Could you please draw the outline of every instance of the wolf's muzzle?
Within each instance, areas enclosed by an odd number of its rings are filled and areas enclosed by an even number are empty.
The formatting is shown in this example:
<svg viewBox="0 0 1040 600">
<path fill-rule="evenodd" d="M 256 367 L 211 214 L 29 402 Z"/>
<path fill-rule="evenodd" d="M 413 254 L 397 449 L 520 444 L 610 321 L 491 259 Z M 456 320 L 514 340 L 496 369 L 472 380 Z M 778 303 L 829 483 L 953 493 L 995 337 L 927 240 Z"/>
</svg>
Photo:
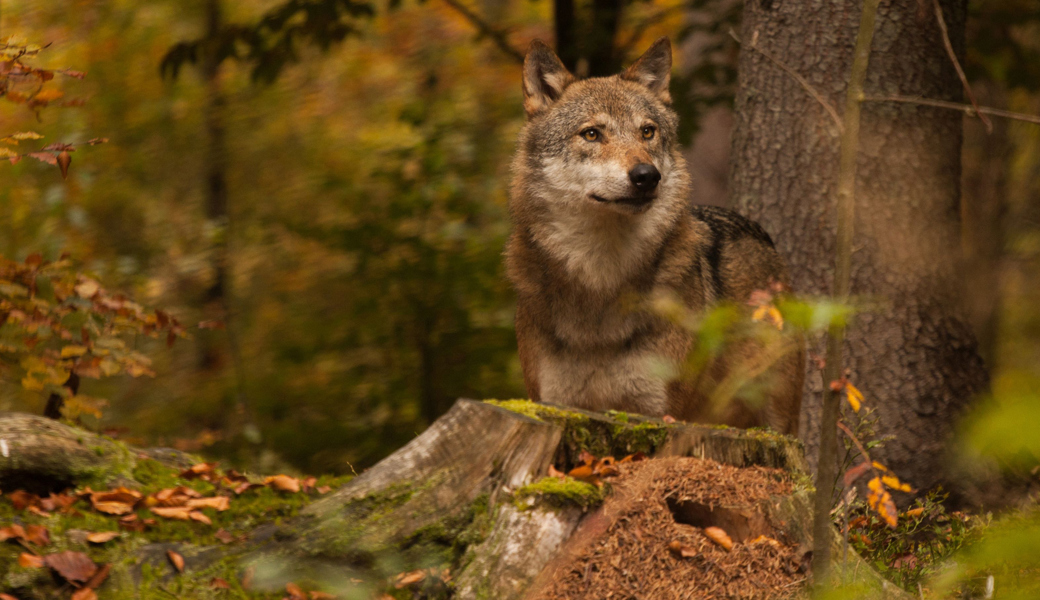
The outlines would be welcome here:
<svg viewBox="0 0 1040 600">
<path fill-rule="evenodd" d="M 636 189 L 642 192 L 650 192 L 656 188 L 661 178 L 661 175 L 657 168 L 651 164 L 641 163 L 632 168 L 628 173 L 630 180 Z"/>
</svg>

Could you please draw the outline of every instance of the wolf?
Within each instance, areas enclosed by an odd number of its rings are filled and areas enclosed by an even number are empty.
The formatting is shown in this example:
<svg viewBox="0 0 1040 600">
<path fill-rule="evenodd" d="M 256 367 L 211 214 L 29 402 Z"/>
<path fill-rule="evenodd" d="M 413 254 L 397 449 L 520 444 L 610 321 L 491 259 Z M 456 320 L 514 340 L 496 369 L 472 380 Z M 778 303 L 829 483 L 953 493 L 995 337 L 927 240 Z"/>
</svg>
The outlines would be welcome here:
<svg viewBox="0 0 1040 600">
<path fill-rule="evenodd" d="M 670 98 L 671 45 L 667 38 L 660 38 L 629 68 L 614 76 L 576 79 L 548 46 L 535 41 L 524 59 L 522 81 L 526 122 L 519 135 L 510 196 L 512 227 L 505 254 L 507 273 L 517 295 L 515 324 L 521 368 L 529 396 L 536 401 L 600 411 L 614 410 L 741 427 L 767 426 L 782 433 L 797 434 L 805 348 L 797 344 L 756 375 L 759 385 L 741 386 L 722 407 L 711 401 L 712 387 L 722 384 L 738 362 L 765 352 L 758 343 L 745 342 L 723 351 L 694 378 L 681 369 L 696 343 L 696 334 L 652 308 L 667 297 L 698 313 L 725 301 L 746 308 L 756 291 L 788 287 L 788 273 L 768 234 L 757 224 L 727 209 L 694 205 L 688 200 L 689 176 L 677 142 L 678 119 Z"/>
</svg>

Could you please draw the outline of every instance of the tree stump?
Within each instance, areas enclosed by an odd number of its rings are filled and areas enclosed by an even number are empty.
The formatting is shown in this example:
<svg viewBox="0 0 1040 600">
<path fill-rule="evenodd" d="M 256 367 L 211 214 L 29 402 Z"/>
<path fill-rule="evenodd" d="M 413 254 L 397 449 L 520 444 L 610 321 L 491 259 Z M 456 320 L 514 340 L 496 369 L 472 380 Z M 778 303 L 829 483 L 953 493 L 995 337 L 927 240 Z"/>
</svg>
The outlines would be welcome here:
<svg viewBox="0 0 1040 600">
<path fill-rule="evenodd" d="M 214 564 L 242 573 L 251 571 L 254 589 L 275 589 L 290 581 L 325 581 L 346 598 L 366 589 L 372 591 L 396 574 L 420 569 L 449 567 L 451 584 L 441 598 L 519 600 L 571 539 L 594 524 L 603 490 L 583 483 L 560 491 L 541 492 L 550 464 L 566 471 L 580 462 L 581 452 L 620 458 L 632 454 L 704 458 L 735 467 L 759 466 L 785 470 L 796 481 L 794 494 L 775 500 L 770 518 L 784 523 L 784 535 L 798 543 L 807 543 L 811 514 L 807 488 L 808 476 L 799 441 L 769 432 L 675 423 L 617 412 L 602 414 L 515 400 L 482 402 L 464 399 L 413 441 L 334 492 L 306 506 L 294 519 L 258 525 L 244 542 L 226 546 L 201 546 L 182 543 L 155 543 L 133 548 L 133 555 L 114 567 L 108 586 L 141 586 L 142 572 L 153 572 L 171 549 L 186 557 L 186 572 L 178 577 L 212 577 Z M 145 456 L 179 468 L 193 462 L 189 456 L 170 451 L 143 451 L 49 420 L 23 415 L 0 415 L 0 483 L 6 491 L 32 477 L 51 490 L 60 485 L 133 485 L 134 463 Z"/>
</svg>

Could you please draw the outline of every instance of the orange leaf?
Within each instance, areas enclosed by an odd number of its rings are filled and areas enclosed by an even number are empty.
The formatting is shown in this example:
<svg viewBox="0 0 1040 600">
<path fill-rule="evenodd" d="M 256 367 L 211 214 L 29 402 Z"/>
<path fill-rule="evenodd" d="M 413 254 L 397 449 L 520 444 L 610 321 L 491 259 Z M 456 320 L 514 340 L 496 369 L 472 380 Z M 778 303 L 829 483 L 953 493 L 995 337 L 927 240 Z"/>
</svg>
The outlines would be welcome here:
<svg viewBox="0 0 1040 600">
<path fill-rule="evenodd" d="M 193 508 L 213 508 L 218 511 L 226 511 L 230 506 L 230 499 L 225 496 L 214 496 L 216 497 L 199 498 L 195 498 L 187 500 L 187 506 Z"/>
<path fill-rule="evenodd" d="M 924 511 L 924 507 L 920 507 L 908 510 L 904 513 L 905 517 L 914 518 L 918 517 L 922 515 Z"/>
<path fill-rule="evenodd" d="M 45 566 L 45 563 L 42 557 L 29 553 L 21 553 L 18 558 L 18 565 L 23 568 L 41 568 Z"/>
<path fill-rule="evenodd" d="M 185 506 L 178 506 L 174 507 L 153 507 L 149 509 L 158 516 L 169 519 L 186 521 L 191 519 L 190 514 L 193 510 Z"/>
<path fill-rule="evenodd" d="M 417 570 L 412 572 L 402 573 L 398 575 L 394 584 L 396 589 L 402 589 L 413 584 L 421 582 L 425 579 L 427 573 L 423 570 Z"/>
<path fill-rule="evenodd" d="M 695 556 L 699 553 L 693 547 L 682 543 L 677 540 L 673 540 L 668 546 L 669 550 L 677 557 L 682 558 L 690 558 Z"/>
<path fill-rule="evenodd" d="M 595 477 L 592 467 L 586 463 L 575 468 L 568 472 L 568 476 L 585 481 L 593 480 Z"/>
<path fill-rule="evenodd" d="M 714 542 L 729 552 L 733 547 L 733 542 L 726 532 L 720 528 L 716 527 L 708 527 L 703 530 L 705 535 Z"/>
<path fill-rule="evenodd" d="M 176 552 L 172 550 L 167 550 L 167 556 L 171 563 L 179 573 L 183 573 L 185 566 L 185 562 L 183 556 Z"/>
<path fill-rule="evenodd" d="M 292 600 L 306 600 L 306 597 L 302 589 L 295 583 L 288 582 L 285 587 L 287 592 Z"/>
<path fill-rule="evenodd" d="M 557 478 L 562 479 L 566 477 L 566 474 L 558 470 L 550 463 L 548 472 L 548 476 Z"/>
<path fill-rule="evenodd" d="M 676 423 L 676 419 L 670 415 L 665 414 L 662 418 L 662 421 L 667 424 L 672 424 Z"/>
<path fill-rule="evenodd" d="M 116 531 L 107 531 L 103 532 L 89 533 L 86 538 L 88 542 L 96 544 L 102 544 L 119 537 L 120 533 Z"/>
<path fill-rule="evenodd" d="M 209 584 L 210 588 L 215 589 L 231 589 L 230 584 L 225 580 L 221 578 L 215 577 L 211 579 Z"/>
<path fill-rule="evenodd" d="M 25 540 L 38 546 L 47 546 L 50 542 L 49 533 L 46 527 L 39 525 L 28 525 L 26 528 Z"/>
<path fill-rule="evenodd" d="M 225 544 L 229 544 L 235 541 L 235 536 L 226 530 L 221 528 L 214 534 L 217 539 L 221 542 Z"/>
<path fill-rule="evenodd" d="M 298 480 L 292 477 L 280 474 L 265 478 L 264 483 L 277 491 L 296 493 L 300 491 L 300 485 Z"/>
<path fill-rule="evenodd" d="M 203 523 L 207 525 L 211 525 L 212 523 L 211 519 L 203 513 L 198 511 L 193 511 L 189 513 L 189 519 L 197 521 Z"/>
<path fill-rule="evenodd" d="M 93 589 L 86 587 L 75 591 L 71 596 L 71 600 L 96 600 L 97 598 L 96 592 Z"/>
</svg>

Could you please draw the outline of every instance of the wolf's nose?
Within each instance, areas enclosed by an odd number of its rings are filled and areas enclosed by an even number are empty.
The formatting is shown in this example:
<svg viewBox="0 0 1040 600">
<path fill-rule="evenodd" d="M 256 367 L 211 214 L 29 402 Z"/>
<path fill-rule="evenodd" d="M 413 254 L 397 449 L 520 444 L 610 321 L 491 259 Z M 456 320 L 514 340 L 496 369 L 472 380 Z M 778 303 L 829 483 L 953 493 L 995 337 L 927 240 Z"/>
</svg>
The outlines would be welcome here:
<svg viewBox="0 0 1040 600">
<path fill-rule="evenodd" d="M 654 190 L 661 178 L 661 175 L 657 168 L 651 164 L 641 163 L 632 168 L 629 172 L 629 176 L 632 183 L 640 192 L 648 192 Z"/>
</svg>

